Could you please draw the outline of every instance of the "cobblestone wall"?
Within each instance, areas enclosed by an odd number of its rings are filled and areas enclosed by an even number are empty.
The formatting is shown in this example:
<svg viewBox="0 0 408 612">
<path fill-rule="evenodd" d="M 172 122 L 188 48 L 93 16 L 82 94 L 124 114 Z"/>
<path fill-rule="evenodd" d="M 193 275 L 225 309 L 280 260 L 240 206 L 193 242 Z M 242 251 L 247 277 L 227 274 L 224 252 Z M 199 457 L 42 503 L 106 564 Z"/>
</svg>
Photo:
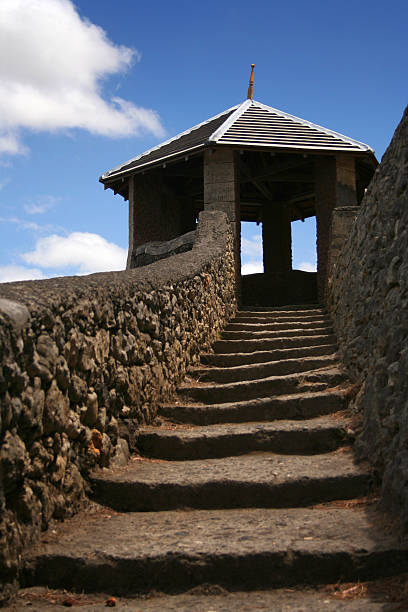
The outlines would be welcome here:
<svg viewBox="0 0 408 612">
<path fill-rule="evenodd" d="M 328 287 L 328 307 L 334 320 L 343 360 L 353 378 L 362 385 L 354 403 L 363 416 L 363 425 L 357 448 L 362 456 L 368 457 L 383 475 L 382 486 L 383 500 L 399 514 L 404 525 L 408 526 L 408 269 L 408 106 L 401 121 L 368 189 L 349 238 L 334 265 Z"/>
<path fill-rule="evenodd" d="M 87 473 L 96 466 L 125 462 L 138 424 L 151 422 L 155 417 L 158 403 L 169 398 L 191 364 L 197 359 L 200 351 L 209 347 L 220 329 L 236 309 L 232 236 L 224 212 L 205 212 L 201 214 L 193 250 L 152 264 L 143 269 L 0 285 L 0 429 L 0 580 L 5 597 L 15 581 L 22 547 L 33 541 L 53 517 L 63 517 L 73 513 L 80 507 L 87 490 Z"/>
</svg>

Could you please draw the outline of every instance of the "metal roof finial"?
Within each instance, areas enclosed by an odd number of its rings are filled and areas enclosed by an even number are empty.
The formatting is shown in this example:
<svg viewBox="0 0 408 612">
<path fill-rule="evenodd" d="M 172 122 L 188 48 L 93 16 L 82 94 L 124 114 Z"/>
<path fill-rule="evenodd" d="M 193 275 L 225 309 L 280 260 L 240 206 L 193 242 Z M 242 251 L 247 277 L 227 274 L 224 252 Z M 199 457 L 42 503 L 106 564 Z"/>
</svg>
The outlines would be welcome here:
<svg viewBox="0 0 408 612">
<path fill-rule="evenodd" d="M 247 99 L 253 100 L 253 82 L 254 64 L 251 64 L 251 71 L 248 90 L 247 97 Z"/>
</svg>

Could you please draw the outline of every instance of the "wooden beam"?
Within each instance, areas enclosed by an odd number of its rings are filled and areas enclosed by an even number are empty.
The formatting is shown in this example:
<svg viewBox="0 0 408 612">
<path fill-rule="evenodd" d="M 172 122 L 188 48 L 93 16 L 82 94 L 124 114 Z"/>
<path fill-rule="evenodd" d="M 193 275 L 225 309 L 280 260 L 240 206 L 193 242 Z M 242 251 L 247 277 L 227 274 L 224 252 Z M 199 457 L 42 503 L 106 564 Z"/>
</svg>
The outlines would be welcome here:
<svg viewBox="0 0 408 612">
<path fill-rule="evenodd" d="M 301 194 L 299 194 L 293 197 L 286 200 L 287 205 L 288 204 L 296 204 L 301 202 L 304 201 L 314 200 L 315 196 L 315 194 L 312 190 L 312 192 L 308 192 Z"/>
<path fill-rule="evenodd" d="M 184 167 L 177 166 L 175 167 L 168 167 L 166 170 L 166 176 L 173 177 L 180 177 L 199 178 L 203 178 L 203 172 L 202 163 L 198 166 L 189 166 L 186 162 Z"/>
<path fill-rule="evenodd" d="M 255 186 L 261 194 L 265 196 L 268 200 L 272 200 L 273 196 L 270 190 L 259 180 L 253 176 L 251 171 L 249 167 L 241 159 L 239 162 L 239 169 L 248 177 L 248 181 L 255 185 Z"/>
<path fill-rule="evenodd" d="M 261 172 L 256 173 L 251 169 L 250 171 L 252 179 L 255 179 L 261 181 L 265 181 L 272 180 L 272 177 L 291 170 L 300 168 L 311 164 L 310 160 L 303 159 L 295 161 L 282 163 L 275 163 L 268 168 L 264 168 Z M 309 182 L 313 182 L 313 169 L 311 166 L 310 177 Z M 245 163 L 242 159 L 240 163 Z"/>
</svg>

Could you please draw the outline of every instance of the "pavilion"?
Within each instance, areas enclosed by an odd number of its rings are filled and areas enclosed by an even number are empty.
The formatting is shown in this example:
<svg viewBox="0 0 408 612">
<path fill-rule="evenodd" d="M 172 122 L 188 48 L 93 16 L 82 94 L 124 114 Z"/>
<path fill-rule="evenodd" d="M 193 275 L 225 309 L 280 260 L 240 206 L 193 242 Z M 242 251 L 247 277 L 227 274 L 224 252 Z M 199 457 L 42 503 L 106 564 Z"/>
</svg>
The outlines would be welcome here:
<svg viewBox="0 0 408 612">
<path fill-rule="evenodd" d="M 289 278 L 292 270 L 291 222 L 316 215 L 318 278 L 320 296 L 326 283 L 332 209 L 358 206 L 378 163 L 371 148 L 367 145 L 338 133 L 253 100 L 252 95 L 253 71 L 252 67 L 248 98 L 243 102 L 197 125 L 107 172 L 99 178 L 102 183 L 129 202 L 129 246 L 128 267 L 132 267 L 132 252 L 142 244 L 154 241 L 167 241 L 195 229 L 197 216 L 201 210 L 224 210 L 229 217 L 235 238 L 237 271 L 240 267 L 240 221 L 262 222 L 264 276 Z"/>
</svg>

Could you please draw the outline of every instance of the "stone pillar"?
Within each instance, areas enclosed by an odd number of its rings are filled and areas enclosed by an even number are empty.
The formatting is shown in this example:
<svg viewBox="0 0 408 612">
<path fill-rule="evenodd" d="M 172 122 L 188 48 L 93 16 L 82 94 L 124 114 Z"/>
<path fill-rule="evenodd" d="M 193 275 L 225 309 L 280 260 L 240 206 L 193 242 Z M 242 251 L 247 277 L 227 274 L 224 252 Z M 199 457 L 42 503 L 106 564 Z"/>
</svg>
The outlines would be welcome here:
<svg viewBox="0 0 408 612">
<path fill-rule="evenodd" d="M 129 250 L 127 267 L 132 267 L 131 259 L 133 250 L 143 244 L 155 241 L 168 241 L 182 234 L 182 204 L 165 189 L 163 176 L 160 172 L 154 171 L 144 175 L 140 174 L 129 178 Z"/>
<path fill-rule="evenodd" d="M 356 219 L 359 210 L 357 206 L 346 206 L 348 207 L 335 208 L 332 212 L 332 218 L 330 238 L 330 243 L 328 257 L 328 280 L 331 277 L 339 255 L 344 244 L 350 234 Z"/>
<path fill-rule="evenodd" d="M 128 208 L 129 206 L 128 219 L 129 232 L 128 243 L 128 253 L 127 260 L 126 269 L 130 269 L 132 266 L 132 254 L 135 247 L 134 244 L 134 234 L 135 230 L 134 225 L 134 178 L 132 175 L 128 180 Z"/>
<path fill-rule="evenodd" d="M 291 226 L 287 208 L 285 204 L 271 202 L 263 206 L 262 229 L 264 274 L 280 273 L 286 273 L 292 270 L 291 228 Z"/>
<path fill-rule="evenodd" d="M 352 155 L 340 154 L 336 156 L 321 158 L 316 161 L 315 174 L 316 216 L 317 238 L 317 255 L 318 289 L 319 300 L 324 303 L 325 290 L 327 279 L 328 256 L 331 237 L 332 212 L 334 208 L 340 207 L 357 206 L 355 168 L 355 160 Z"/>
<path fill-rule="evenodd" d="M 336 207 L 340 207 L 357 206 L 356 182 L 355 161 L 354 157 L 352 155 L 340 154 L 336 156 Z"/>
<path fill-rule="evenodd" d="M 218 148 L 216 149 L 207 149 L 204 154 L 204 210 L 220 210 L 226 213 L 230 221 L 234 238 L 236 269 L 237 279 L 240 279 L 240 219 L 239 196 L 239 185 L 235 152 L 231 149 Z"/>
</svg>

